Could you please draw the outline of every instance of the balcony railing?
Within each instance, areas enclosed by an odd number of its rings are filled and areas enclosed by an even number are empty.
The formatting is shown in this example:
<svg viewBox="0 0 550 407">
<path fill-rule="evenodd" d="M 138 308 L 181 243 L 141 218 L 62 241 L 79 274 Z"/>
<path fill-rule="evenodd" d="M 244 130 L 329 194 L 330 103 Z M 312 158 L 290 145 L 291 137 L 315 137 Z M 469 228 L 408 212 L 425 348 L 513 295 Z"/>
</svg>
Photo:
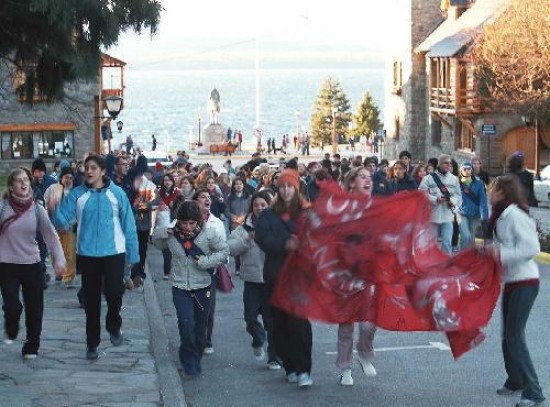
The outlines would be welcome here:
<svg viewBox="0 0 550 407">
<path fill-rule="evenodd" d="M 483 109 L 482 99 L 478 96 L 477 92 L 472 89 L 458 89 L 458 90 L 451 88 L 430 88 L 430 109 L 436 111 L 448 113 L 480 113 Z"/>
</svg>

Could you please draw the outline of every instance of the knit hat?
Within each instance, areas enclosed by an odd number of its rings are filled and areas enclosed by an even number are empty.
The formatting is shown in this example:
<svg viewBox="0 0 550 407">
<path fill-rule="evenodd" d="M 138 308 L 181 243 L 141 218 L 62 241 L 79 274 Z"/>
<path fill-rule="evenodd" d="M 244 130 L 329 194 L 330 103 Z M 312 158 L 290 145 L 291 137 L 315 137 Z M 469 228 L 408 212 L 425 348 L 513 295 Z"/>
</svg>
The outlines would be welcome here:
<svg viewBox="0 0 550 407">
<path fill-rule="evenodd" d="M 73 175 L 73 172 L 71 168 L 69 167 L 63 167 L 60 172 L 59 177 L 59 183 L 61 183 L 63 177 L 68 174 Z"/>
<path fill-rule="evenodd" d="M 451 159 L 450 155 L 445 154 L 441 154 L 438 158 L 438 166 L 440 166 L 444 164 L 446 162 L 451 160 Z"/>
<path fill-rule="evenodd" d="M 467 168 L 471 169 L 472 167 L 472 166 L 471 162 L 465 162 L 461 164 L 460 168 Z"/>
<path fill-rule="evenodd" d="M 33 162 L 31 168 L 31 173 L 34 173 L 35 170 L 40 170 L 44 172 L 45 173 L 47 172 L 45 163 L 44 162 L 41 158 L 36 158 Z"/>
<path fill-rule="evenodd" d="M 291 185 L 297 190 L 299 190 L 300 182 L 298 171 L 290 169 L 284 169 L 279 176 L 278 180 L 278 184 L 279 186 L 285 184 L 283 183 L 287 183 Z"/>
</svg>

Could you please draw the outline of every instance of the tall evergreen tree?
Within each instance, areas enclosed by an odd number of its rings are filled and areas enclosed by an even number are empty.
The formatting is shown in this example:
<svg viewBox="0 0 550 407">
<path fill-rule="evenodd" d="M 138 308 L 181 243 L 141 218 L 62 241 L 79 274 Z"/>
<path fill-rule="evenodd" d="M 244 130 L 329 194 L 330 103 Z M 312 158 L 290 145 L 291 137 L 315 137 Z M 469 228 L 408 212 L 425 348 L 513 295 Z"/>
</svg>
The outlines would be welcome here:
<svg viewBox="0 0 550 407">
<path fill-rule="evenodd" d="M 348 131 L 348 126 L 352 119 L 350 109 L 350 103 L 339 81 L 329 76 L 323 83 L 314 102 L 313 111 L 310 121 L 310 125 L 312 141 L 313 146 L 328 145 L 332 143 L 333 121 L 333 116 L 335 129 L 337 135 L 341 134 L 346 135 Z M 335 109 L 334 115 L 332 109 Z"/>
<path fill-rule="evenodd" d="M 355 127 L 352 130 L 352 134 L 356 136 L 366 135 L 367 136 L 373 131 L 375 131 L 382 126 L 380 119 L 380 112 L 373 99 L 370 93 L 368 91 L 364 93 L 361 101 L 357 108 L 356 114 L 354 116 Z"/>
<path fill-rule="evenodd" d="M 23 84 L 15 90 L 27 101 L 32 101 L 34 95 L 39 94 L 49 102 L 63 98 L 64 83 L 80 79 L 96 79 L 99 70 L 101 49 L 107 49 L 118 42 L 120 33 L 132 30 L 139 33 L 148 28 L 152 36 L 156 31 L 159 23 L 162 7 L 158 0 L 4 0 L 0 4 L 0 62 L 8 62 L 13 74 L 19 74 Z"/>
</svg>

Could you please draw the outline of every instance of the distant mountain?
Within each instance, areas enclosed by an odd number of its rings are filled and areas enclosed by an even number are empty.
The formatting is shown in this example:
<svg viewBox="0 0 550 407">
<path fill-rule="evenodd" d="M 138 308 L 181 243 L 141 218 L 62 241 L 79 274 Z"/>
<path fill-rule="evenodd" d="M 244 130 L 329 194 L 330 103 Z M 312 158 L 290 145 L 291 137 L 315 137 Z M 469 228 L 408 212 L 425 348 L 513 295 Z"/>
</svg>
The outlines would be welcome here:
<svg viewBox="0 0 550 407">
<path fill-rule="evenodd" d="M 129 68 L 143 70 L 213 69 L 250 69 L 255 67 L 255 39 L 235 40 L 220 44 L 219 40 L 196 40 L 185 42 L 174 39 L 161 43 L 149 42 L 129 43 L 106 52 L 127 62 Z M 383 67 L 383 54 L 379 51 L 371 51 L 361 47 L 343 44 L 298 44 L 286 42 L 265 41 L 261 43 L 260 58 L 261 67 L 265 69 L 293 69 L 302 68 L 306 69 L 329 68 L 371 68 Z"/>
</svg>

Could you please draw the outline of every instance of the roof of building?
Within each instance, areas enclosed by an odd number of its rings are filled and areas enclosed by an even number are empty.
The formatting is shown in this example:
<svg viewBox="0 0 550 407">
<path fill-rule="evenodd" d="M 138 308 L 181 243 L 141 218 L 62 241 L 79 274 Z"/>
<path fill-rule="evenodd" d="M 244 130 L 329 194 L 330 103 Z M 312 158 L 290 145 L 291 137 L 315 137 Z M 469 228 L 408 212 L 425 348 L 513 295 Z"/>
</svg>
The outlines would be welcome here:
<svg viewBox="0 0 550 407">
<path fill-rule="evenodd" d="M 415 52 L 420 53 L 426 52 L 428 57 L 452 57 L 463 51 L 470 45 L 477 34 L 480 33 L 484 25 L 493 21 L 505 10 L 511 0 L 477 0 L 474 4 L 457 19 L 448 18 L 443 22 L 420 44 L 416 47 Z"/>
</svg>

